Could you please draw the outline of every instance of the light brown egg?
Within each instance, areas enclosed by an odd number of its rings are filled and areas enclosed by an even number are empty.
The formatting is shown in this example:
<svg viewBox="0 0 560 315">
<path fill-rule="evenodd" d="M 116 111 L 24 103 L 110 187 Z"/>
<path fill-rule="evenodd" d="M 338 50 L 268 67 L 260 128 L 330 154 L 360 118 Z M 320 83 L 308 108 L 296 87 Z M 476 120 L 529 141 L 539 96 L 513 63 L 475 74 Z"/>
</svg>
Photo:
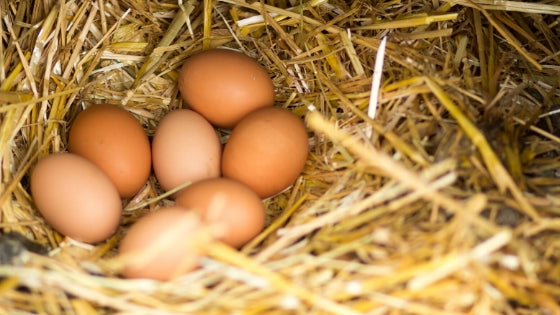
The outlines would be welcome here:
<svg viewBox="0 0 560 315">
<path fill-rule="evenodd" d="M 223 178 L 218 178 L 214 179 L 209 179 L 198 182 L 186 188 L 180 192 L 176 198 L 176 205 L 199 212 L 203 219 L 223 229 L 223 233 L 219 239 L 232 247 L 239 248 L 257 235 L 263 229 L 265 222 L 265 212 L 263 204 L 260 198 L 248 187 L 234 180 Z"/>
<path fill-rule="evenodd" d="M 30 183 L 32 196 L 39 211 L 48 223 L 57 231 L 64 235 L 83 242 L 94 243 L 105 240 L 115 232 L 120 222 L 121 212 L 121 201 L 117 189 L 106 174 L 94 164 L 85 158 L 71 153 L 55 153 L 40 160 L 32 172 Z"/>
<path fill-rule="evenodd" d="M 166 191 L 188 182 L 194 183 L 202 179 L 220 177 L 221 144 L 218 136 L 212 125 L 199 114 L 191 110 L 181 109 L 169 112 L 159 123 L 152 141 L 152 156 L 154 173 L 160 184 Z"/>
<path fill-rule="evenodd" d="M 147 278 L 159 280 L 168 280 L 186 273 L 196 268 L 203 253 L 201 242 L 209 241 L 212 237 L 204 238 L 209 235 L 201 233 L 202 226 L 200 219 L 196 213 L 179 207 L 168 207 L 159 209 L 143 217 L 131 226 L 122 240 L 119 249 L 119 256 L 125 264 L 121 274 L 127 278 Z"/>
<path fill-rule="evenodd" d="M 124 109 L 113 105 L 100 104 L 90 106 L 78 115 L 74 121 L 70 130 L 68 142 L 68 150 L 90 160 L 103 170 L 113 182 L 117 188 L 121 197 L 125 198 L 130 197 L 139 191 L 146 182 L 151 170 L 151 160 L 150 143 L 139 121 L 130 113 Z"/>
<path fill-rule="evenodd" d="M 274 87 L 267 71 L 254 59 L 242 53 L 228 49 L 212 49 L 193 55 L 185 61 L 181 69 L 178 81 L 178 86 L 184 100 L 189 107 L 198 112 L 214 125 L 225 128 L 231 128 L 246 115 L 255 109 L 267 106 L 272 106 L 274 101 Z"/>
<path fill-rule="evenodd" d="M 308 154 L 308 138 L 305 126 L 300 118 L 288 110 L 276 107 L 266 107 L 252 112 L 235 126 L 224 148 L 222 159 L 222 176 L 237 180 L 251 188 L 262 198 L 269 197 L 278 193 L 290 186 L 303 170 Z"/>
</svg>

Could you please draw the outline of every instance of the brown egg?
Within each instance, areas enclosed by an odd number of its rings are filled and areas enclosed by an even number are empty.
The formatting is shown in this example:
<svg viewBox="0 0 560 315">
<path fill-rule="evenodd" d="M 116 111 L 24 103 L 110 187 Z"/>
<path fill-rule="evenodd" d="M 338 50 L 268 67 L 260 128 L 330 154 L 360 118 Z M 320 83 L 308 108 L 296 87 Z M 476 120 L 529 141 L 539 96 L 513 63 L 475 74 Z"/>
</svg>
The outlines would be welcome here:
<svg viewBox="0 0 560 315">
<path fill-rule="evenodd" d="M 268 73 L 257 61 L 242 53 L 228 49 L 212 49 L 193 55 L 185 61 L 181 69 L 178 81 L 178 86 L 184 100 L 190 108 L 198 112 L 214 125 L 225 128 L 231 128 L 246 115 L 255 109 L 267 106 L 272 106 L 274 101 L 274 87 Z"/>
<path fill-rule="evenodd" d="M 176 202 L 179 206 L 198 211 L 203 219 L 216 225 L 223 229 L 223 233 L 219 239 L 232 247 L 238 248 L 242 246 L 258 234 L 264 226 L 265 222 L 265 212 L 263 204 L 259 197 L 248 187 L 234 180 L 223 178 L 218 178 L 214 179 L 209 179 L 198 182 L 186 188 L 177 195 Z"/>
<path fill-rule="evenodd" d="M 193 183 L 202 179 L 220 177 L 221 144 L 218 136 L 212 125 L 199 114 L 191 110 L 179 109 L 170 112 L 160 121 L 152 141 L 152 154 L 154 173 L 160 184 L 165 190 L 169 190 L 185 183 L 189 182 Z"/>
<path fill-rule="evenodd" d="M 90 243 L 94 243 L 105 240 L 115 232 L 120 222 L 121 212 L 121 201 L 117 189 L 106 174 L 94 164 L 85 158 L 71 153 L 55 153 L 40 160 L 37 164 L 31 175 L 30 183 L 32 196 L 39 211 L 48 223 L 56 230 L 62 234 L 77 240 Z"/>
<path fill-rule="evenodd" d="M 274 107 L 266 107 L 252 112 L 235 126 L 224 148 L 222 159 L 222 176 L 237 180 L 251 188 L 262 198 L 269 197 L 280 192 L 291 185 L 304 168 L 308 152 L 308 140 L 306 128 L 301 119 L 291 112 L 285 109 Z"/>
<path fill-rule="evenodd" d="M 207 238 L 201 232 L 202 226 L 199 216 L 195 213 L 179 207 L 168 207 L 159 209 L 143 217 L 132 225 L 120 243 L 119 254 L 124 263 L 122 275 L 128 278 L 147 278 L 159 280 L 168 280 L 188 272 L 196 268 L 203 253 L 201 243 L 211 240 L 211 236 Z"/>
<path fill-rule="evenodd" d="M 124 109 L 113 105 L 100 104 L 90 106 L 78 115 L 73 123 L 69 134 L 68 147 L 69 152 L 75 153 L 87 158 L 98 166 L 106 173 L 116 186 L 121 197 L 125 198 L 130 197 L 139 191 L 146 182 L 151 170 L 151 160 L 150 143 L 139 121 L 130 113 Z"/>
</svg>

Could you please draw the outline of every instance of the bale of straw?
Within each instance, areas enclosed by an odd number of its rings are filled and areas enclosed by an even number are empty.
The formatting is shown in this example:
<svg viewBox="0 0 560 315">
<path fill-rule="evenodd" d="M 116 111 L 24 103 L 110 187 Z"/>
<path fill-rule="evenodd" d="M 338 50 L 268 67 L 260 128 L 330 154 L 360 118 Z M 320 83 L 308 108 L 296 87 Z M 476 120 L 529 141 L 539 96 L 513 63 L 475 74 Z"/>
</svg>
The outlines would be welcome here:
<svg viewBox="0 0 560 315">
<path fill-rule="evenodd" d="M 362 1 L 127 0 L 61 1 L 0 0 L 0 198 L 1 218 L 0 314 L 221 314 L 226 313 L 321 314 L 560 314 L 560 164 L 560 3 L 548 0 L 531 3 L 519 1 L 458 0 Z M 309 130 L 310 152 L 304 172 L 289 189 L 265 201 L 268 224 L 263 232 L 238 252 L 220 243 L 211 243 L 200 269 L 168 282 L 121 279 L 113 257 L 127 228 L 142 215 L 170 203 L 152 176 L 144 189 L 127 202 L 120 230 L 106 242 L 93 246 L 62 237 L 42 220 L 29 194 L 29 174 L 39 157 L 65 150 L 69 126 L 76 114 L 93 103 L 108 103 L 123 106 L 139 119 L 150 136 L 164 113 L 184 106 L 177 90 L 178 69 L 184 60 L 198 51 L 221 46 L 237 49 L 258 60 L 269 72 L 276 88 L 275 105 L 289 109 L 304 119 Z"/>
</svg>

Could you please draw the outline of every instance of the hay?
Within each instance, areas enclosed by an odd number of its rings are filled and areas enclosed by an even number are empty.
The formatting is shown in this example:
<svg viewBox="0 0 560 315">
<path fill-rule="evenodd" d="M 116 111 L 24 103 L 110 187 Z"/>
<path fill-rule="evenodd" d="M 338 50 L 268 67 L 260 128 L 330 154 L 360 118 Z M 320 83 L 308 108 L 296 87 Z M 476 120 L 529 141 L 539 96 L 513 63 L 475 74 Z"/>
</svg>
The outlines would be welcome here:
<svg viewBox="0 0 560 315">
<path fill-rule="evenodd" d="M 560 3 L 550 0 L 537 3 L 480 0 L 342 1 L 313 0 L 308 2 L 273 1 L 247 2 L 239 0 L 169 1 L 131 0 L 61 1 L 0 0 L 0 57 L 0 196 L 2 233 L 17 232 L 36 243 L 2 237 L 0 247 L 13 253 L 0 264 L 0 314 L 178 314 L 264 313 L 325 314 L 560 314 L 560 219 L 560 119 Z M 168 283 L 120 279 L 114 255 L 127 226 L 146 213 L 171 202 L 152 178 L 137 196 L 126 201 L 121 229 L 105 243 L 93 246 L 65 239 L 51 229 L 38 214 L 28 191 L 29 172 L 40 157 L 65 149 L 69 124 L 82 107 L 101 102 L 122 105 L 140 120 L 150 136 L 164 113 L 183 106 L 176 85 L 178 68 L 187 57 L 201 50 L 221 46 L 239 49 L 266 66 L 277 88 L 276 105 L 290 109 L 304 119 L 309 127 L 311 148 L 305 171 L 290 189 L 265 201 L 268 217 L 266 230 L 239 251 L 212 242 L 200 269 Z M 384 37 L 388 42 L 377 58 L 383 58 L 381 80 L 372 80 L 378 48 Z M 378 88 L 379 98 L 369 94 Z"/>
</svg>

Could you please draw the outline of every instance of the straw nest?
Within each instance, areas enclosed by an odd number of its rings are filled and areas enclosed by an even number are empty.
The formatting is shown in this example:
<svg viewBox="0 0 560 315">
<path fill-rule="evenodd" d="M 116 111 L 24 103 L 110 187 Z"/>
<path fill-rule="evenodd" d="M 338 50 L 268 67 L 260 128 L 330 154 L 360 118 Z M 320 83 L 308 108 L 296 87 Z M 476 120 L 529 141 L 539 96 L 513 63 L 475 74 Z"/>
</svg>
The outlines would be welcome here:
<svg viewBox="0 0 560 315">
<path fill-rule="evenodd" d="M 167 314 L 186 313 L 359 314 L 560 314 L 560 167 L 560 2 L 551 0 L 534 3 L 484 0 L 304 1 L 183 0 L 12 1 L 0 0 L 1 16 L 0 74 L 1 218 L 0 312 L 7 314 Z M 157 199 L 162 193 L 153 177 L 136 197 L 126 201 L 122 226 L 112 238 L 94 246 L 66 239 L 53 231 L 39 215 L 27 190 L 30 171 L 39 158 L 65 149 L 69 123 L 82 108 L 95 103 L 122 105 L 140 120 L 151 136 L 159 119 L 168 111 L 184 106 L 177 92 L 177 70 L 187 57 L 201 50 L 225 45 L 242 51 L 266 66 L 277 88 L 276 105 L 290 109 L 307 121 L 311 147 L 305 170 L 290 189 L 265 201 L 268 217 L 266 230 L 239 252 L 219 243 L 209 244 L 200 269 L 170 282 L 121 279 L 112 258 L 127 227 L 141 216 L 171 201 Z"/>
</svg>

